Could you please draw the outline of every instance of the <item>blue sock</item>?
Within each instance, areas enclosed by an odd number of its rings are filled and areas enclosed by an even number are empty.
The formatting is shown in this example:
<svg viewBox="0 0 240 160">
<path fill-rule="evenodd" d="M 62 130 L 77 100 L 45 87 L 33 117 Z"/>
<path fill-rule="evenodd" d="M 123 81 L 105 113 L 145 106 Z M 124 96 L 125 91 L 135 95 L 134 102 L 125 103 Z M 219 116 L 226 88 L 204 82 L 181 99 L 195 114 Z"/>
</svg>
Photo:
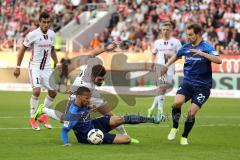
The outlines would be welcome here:
<svg viewBox="0 0 240 160">
<path fill-rule="evenodd" d="M 150 117 L 152 118 L 149 118 L 137 115 L 126 115 L 125 117 L 124 115 L 125 124 L 132 124 L 147 123 L 154 123 L 154 118 Z"/>
</svg>

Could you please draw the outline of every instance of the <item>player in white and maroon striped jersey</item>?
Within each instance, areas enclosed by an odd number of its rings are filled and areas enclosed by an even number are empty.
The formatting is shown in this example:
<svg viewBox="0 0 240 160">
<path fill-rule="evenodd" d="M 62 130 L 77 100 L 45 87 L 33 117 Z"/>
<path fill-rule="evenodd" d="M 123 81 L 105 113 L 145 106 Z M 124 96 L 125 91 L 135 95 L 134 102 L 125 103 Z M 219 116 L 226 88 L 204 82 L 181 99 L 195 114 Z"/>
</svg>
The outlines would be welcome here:
<svg viewBox="0 0 240 160">
<path fill-rule="evenodd" d="M 172 87 L 174 74 L 175 72 L 173 64 L 170 69 L 169 68 L 167 73 L 165 75 L 161 76 L 160 77 L 160 72 L 159 68 L 155 66 L 155 64 L 164 65 L 167 63 L 168 59 L 172 57 L 173 55 L 177 54 L 177 51 L 182 47 L 181 42 L 177 39 L 171 36 L 172 25 L 170 21 L 166 21 L 161 24 L 161 33 L 162 37 L 154 42 L 154 47 L 152 52 L 153 54 L 153 64 L 152 68 L 155 70 L 156 74 L 156 85 L 159 86 L 160 90 L 159 95 L 156 96 L 152 105 L 148 110 L 148 117 L 151 117 L 154 109 L 157 105 L 158 107 L 158 116 L 163 116 L 163 107 L 165 99 L 165 95 L 166 91 L 169 87 Z"/>
<path fill-rule="evenodd" d="M 33 93 L 30 99 L 30 124 L 34 130 L 40 130 L 38 123 L 34 120 L 33 115 L 37 108 L 39 103 L 38 98 L 41 92 L 41 88 L 43 87 L 48 90 L 48 94 L 44 101 L 44 106 L 49 108 L 52 104 L 54 99 L 57 94 L 51 87 L 49 83 L 50 77 L 52 73 L 52 70 L 50 66 L 50 58 L 53 58 L 55 64 L 58 64 L 58 61 L 54 47 L 55 35 L 54 31 L 49 29 L 51 22 L 51 16 L 47 13 L 44 12 L 40 14 L 39 21 L 39 28 L 36 29 L 28 33 L 18 54 L 17 65 L 13 75 L 17 78 L 20 74 L 20 67 L 25 51 L 31 47 L 32 55 L 31 59 L 29 63 L 29 75 L 32 86 L 32 91 Z M 45 114 L 44 116 L 39 117 L 38 121 L 44 123 L 45 127 L 52 128 Z"/>
</svg>

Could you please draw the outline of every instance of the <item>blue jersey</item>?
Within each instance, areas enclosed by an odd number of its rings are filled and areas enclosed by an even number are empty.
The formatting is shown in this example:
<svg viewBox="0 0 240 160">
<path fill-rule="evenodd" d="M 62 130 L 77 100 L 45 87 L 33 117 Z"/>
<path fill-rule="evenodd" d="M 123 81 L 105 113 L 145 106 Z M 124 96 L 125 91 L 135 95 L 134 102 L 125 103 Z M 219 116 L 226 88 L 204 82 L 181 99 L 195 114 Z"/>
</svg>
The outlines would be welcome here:
<svg viewBox="0 0 240 160">
<path fill-rule="evenodd" d="M 79 106 L 75 105 L 77 104 L 72 103 L 69 108 L 66 114 L 63 125 L 62 126 L 62 133 L 61 135 L 63 143 L 65 144 L 69 143 L 68 138 L 68 132 L 72 129 L 73 129 L 75 134 L 87 134 L 90 129 L 94 128 L 92 121 L 92 120 L 90 117 L 90 112 L 88 108 L 84 106 L 83 107 Z"/>
<path fill-rule="evenodd" d="M 184 71 L 184 77 L 183 82 L 186 82 L 196 86 L 202 86 L 202 85 L 206 86 L 210 88 L 212 87 L 212 74 L 211 61 L 201 56 L 197 55 L 194 55 L 191 51 L 190 53 L 190 49 L 194 49 L 199 50 L 203 52 L 211 55 L 218 56 L 218 54 L 210 43 L 206 41 L 202 41 L 196 46 L 192 46 L 192 44 L 186 44 L 178 51 L 177 56 L 178 57 L 185 56 Z"/>
</svg>

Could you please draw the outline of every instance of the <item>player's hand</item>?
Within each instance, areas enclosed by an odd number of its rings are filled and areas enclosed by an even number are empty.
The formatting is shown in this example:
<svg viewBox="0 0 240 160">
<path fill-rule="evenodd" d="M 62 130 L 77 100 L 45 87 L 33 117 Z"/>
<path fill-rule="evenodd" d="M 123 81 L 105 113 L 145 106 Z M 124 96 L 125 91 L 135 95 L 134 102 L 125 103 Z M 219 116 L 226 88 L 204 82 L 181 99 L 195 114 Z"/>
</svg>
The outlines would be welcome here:
<svg viewBox="0 0 240 160">
<path fill-rule="evenodd" d="M 62 68 L 62 64 L 61 63 L 57 63 L 56 65 L 56 69 L 61 69 Z"/>
<path fill-rule="evenodd" d="M 160 76 L 162 76 L 167 73 L 168 69 L 169 68 L 165 65 L 164 64 L 160 72 Z"/>
<path fill-rule="evenodd" d="M 90 112 L 94 112 L 97 111 L 97 107 L 94 105 L 90 107 Z"/>
<path fill-rule="evenodd" d="M 57 63 L 55 67 L 55 69 L 59 71 L 59 73 L 62 73 L 62 64 L 58 63 Z"/>
<path fill-rule="evenodd" d="M 20 74 L 20 68 L 16 68 L 14 71 L 14 73 L 13 73 L 16 78 L 18 78 Z"/>
<path fill-rule="evenodd" d="M 61 146 L 65 147 L 69 147 L 73 145 L 70 143 L 68 143 Z"/>
<path fill-rule="evenodd" d="M 204 54 L 202 51 L 194 49 L 190 49 L 189 52 L 190 50 L 193 54 L 194 52 L 194 55 L 204 56 L 205 52 Z"/>
<path fill-rule="evenodd" d="M 112 51 L 113 50 L 117 47 L 117 43 L 115 42 L 113 42 L 105 46 L 105 50 L 108 51 Z"/>
</svg>

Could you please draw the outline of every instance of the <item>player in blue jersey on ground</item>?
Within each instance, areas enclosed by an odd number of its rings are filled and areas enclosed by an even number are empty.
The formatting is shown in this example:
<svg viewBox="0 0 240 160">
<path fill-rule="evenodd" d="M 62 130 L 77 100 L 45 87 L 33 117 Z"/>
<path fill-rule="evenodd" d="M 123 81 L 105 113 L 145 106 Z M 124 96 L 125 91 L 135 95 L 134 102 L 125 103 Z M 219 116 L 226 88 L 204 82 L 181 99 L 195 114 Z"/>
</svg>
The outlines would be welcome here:
<svg viewBox="0 0 240 160">
<path fill-rule="evenodd" d="M 104 144 L 120 144 L 139 143 L 139 141 L 131 138 L 127 135 L 121 134 L 117 134 L 107 133 L 114 129 L 120 125 L 125 124 L 153 123 L 158 124 L 165 119 L 159 119 L 159 116 L 149 118 L 137 115 L 113 116 L 104 116 L 94 119 L 91 118 L 90 115 L 92 111 L 97 109 L 89 106 L 90 102 L 91 94 L 90 90 L 86 87 L 82 86 L 77 89 L 77 91 L 73 94 L 77 95 L 75 101 L 70 105 L 66 114 L 63 121 L 61 137 L 63 142 L 64 146 L 68 146 L 71 145 L 68 139 L 68 131 L 73 130 L 78 142 L 83 143 L 88 143 L 87 136 L 88 132 L 92 129 L 99 129 L 103 132 L 104 136 L 103 141 Z M 35 120 L 42 114 L 43 114 L 42 110 L 44 107 L 42 104 L 38 109 L 34 116 Z M 59 120 L 63 118 L 63 114 L 57 114 L 62 116 L 55 119 Z M 53 109 L 47 109 L 53 111 Z M 54 111 L 57 112 L 59 111 Z"/>
<path fill-rule="evenodd" d="M 218 54 L 215 50 L 213 46 L 208 42 L 203 40 L 201 36 L 202 29 L 200 25 L 196 23 L 187 25 L 186 29 L 186 33 L 187 39 L 189 43 L 185 44 L 178 52 L 176 56 L 175 54 L 162 69 L 161 72 L 162 75 L 166 73 L 168 69 L 168 67 L 172 64 L 178 59 L 183 56 L 185 57 L 184 70 L 184 78 L 177 91 L 172 109 L 172 113 L 173 127 L 170 132 L 168 136 L 168 140 L 174 140 L 178 131 L 179 121 L 181 114 L 181 108 L 184 103 L 191 99 L 191 105 L 186 119 L 183 133 L 180 142 L 181 145 L 188 145 L 187 138 L 194 124 L 196 114 L 201 107 L 207 100 L 210 94 L 210 90 L 212 86 L 212 75 L 211 62 L 221 64 L 222 61 Z"/>
</svg>

